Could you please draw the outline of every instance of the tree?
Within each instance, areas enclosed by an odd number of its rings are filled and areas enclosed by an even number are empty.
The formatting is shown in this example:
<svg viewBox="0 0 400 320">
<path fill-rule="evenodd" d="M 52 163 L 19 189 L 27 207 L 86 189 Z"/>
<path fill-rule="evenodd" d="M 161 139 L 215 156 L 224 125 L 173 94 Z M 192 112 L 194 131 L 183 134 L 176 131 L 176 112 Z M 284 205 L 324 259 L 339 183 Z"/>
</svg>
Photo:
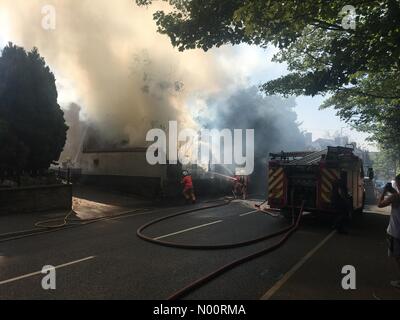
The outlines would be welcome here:
<svg viewBox="0 0 400 320">
<path fill-rule="evenodd" d="M 9 170 L 11 171 L 17 168 L 23 168 L 26 164 L 26 160 L 28 151 L 24 144 L 20 141 L 18 139 L 14 133 L 10 131 L 8 124 L 4 121 L 0 119 L 0 144 L 1 148 L 0 153 L 0 168 L 4 170 Z"/>
<path fill-rule="evenodd" d="M 394 154 L 389 151 L 384 150 L 378 153 L 377 153 L 373 160 L 373 165 L 375 173 L 377 178 L 381 180 L 385 180 L 389 181 L 393 179 L 393 178 L 398 172 L 399 167 L 398 164 L 398 154 Z"/>
<path fill-rule="evenodd" d="M 391 154 L 396 154 L 400 157 L 400 137 L 399 133 L 400 123 L 400 99 L 386 98 L 382 97 L 384 93 L 390 93 L 395 91 L 400 79 L 396 74 L 385 73 L 367 75 L 358 82 L 358 86 L 344 89 L 337 92 L 322 103 L 322 108 L 332 107 L 336 109 L 339 116 L 346 121 L 350 123 L 360 131 L 367 132 L 371 134 L 370 140 L 376 141 L 384 150 L 391 150 Z M 359 91 L 371 93 L 369 94 L 359 94 Z M 382 94 L 377 91 L 379 86 Z"/>
<path fill-rule="evenodd" d="M 354 81 L 354 74 L 359 71 L 370 72 L 381 72 L 399 68 L 400 4 L 397 0 L 378 1 L 374 0 L 352 1 L 356 13 L 349 11 L 348 1 L 342 0 L 325 1 L 321 0 L 287 0 L 283 1 L 263 0 L 193 0 L 189 1 L 175 0 L 163 0 L 170 3 L 173 11 L 167 12 L 160 10 L 153 14 L 160 32 L 169 36 L 173 45 L 180 50 L 199 48 L 206 50 L 226 44 L 248 43 L 266 47 L 272 44 L 282 50 L 274 59 L 286 61 L 291 73 L 269 83 L 264 89 L 271 93 L 279 93 L 315 95 L 340 88 Z M 135 0 L 138 5 L 151 5 L 153 0 Z M 349 28 L 353 18 L 356 29 Z"/>
<path fill-rule="evenodd" d="M 57 93 L 54 76 L 36 48 L 29 52 L 11 43 L 3 49 L 0 58 L 0 141 L 1 145 L 0 154 L 0 167 L 4 169 L 23 170 L 40 170 L 48 168 L 51 163 L 58 159 L 65 143 L 67 127 L 64 120 L 63 113 L 57 102 Z"/>
<path fill-rule="evenodd" d="M 168 12 L 160 10 L 153 14 L 160 33 L 166 34 L 170 37 L 172 44 L 182 51 L 195 48 L 206 50 L 226 44 L 248 43 L 266 47 L 272 44 L 280 49 L 272 60 L 286 63 L 290 73 L 266 83 L 261 88 L 268 94 L 297 95 L 306 95 L 329 94 L 329 98 L 322 107 L 334 107 L 342 119 L 365 131 L 372 133 L 372 138 L 387 148 L 392 146 L 398 135 L 400 95 L 400 2 L 396 0 L 374 0 L 352 1 L 352 7 L 346 0 L 333 0 L 328 2 L 321 0 L 287 0 L 283 1 L 261 0 L 194 0 L 190 1 L 172 0 L 166 0 L 173 9 Z M 135 0 L 140 5 L 151 5 L 153 0 Z"/>
</svg>

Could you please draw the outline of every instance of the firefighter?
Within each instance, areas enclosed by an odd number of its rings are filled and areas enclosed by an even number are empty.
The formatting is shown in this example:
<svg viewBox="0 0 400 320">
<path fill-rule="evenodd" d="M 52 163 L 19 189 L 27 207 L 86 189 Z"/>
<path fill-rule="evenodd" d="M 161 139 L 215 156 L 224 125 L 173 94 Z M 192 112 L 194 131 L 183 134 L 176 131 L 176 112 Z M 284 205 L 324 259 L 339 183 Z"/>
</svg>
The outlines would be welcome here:
<svg viewBox="0 0 400 320">
<path fill-rule="evenodd" d="M 242 196 L 243 200 L 246 200 L 247 196 L 248 184 L 249 181 L 248 176 L 241 176 L 241 182 L 242 186 L 241 190 L 242 192 Z"/>
<path fill-rule="evenodd" d="M 184 170 L 182 173 L 183 178 L 182 179 L 181 183 L 182 183 L 184 187 L 183 192 L 186 202 L 190 202 L 190 200 L 193 204 L 197 201 L 196 200 L 194 192 L 192 177 L 191 176 L 187 170 Z"/>
<path fill-rule="evenodd" d="M 247 195 L 248 180 L 248 176 L 239 175 L 235 175 L 234 178 L 235 179 L 233 183 L 233 192 L 235 199 L 236 199 L 238 195 L 241 195 L 244 201 L 246 199 Z"/>
<path fill-rule="evenodd" d="M 235 175 L 234 177 L 233 186 L 233 192 L 232 190 L 235 199 L 237 199 L 237 195 L 241 193 L 242 186 L 240 181 L 240 177 L 239 175 Z"/>
</svg>

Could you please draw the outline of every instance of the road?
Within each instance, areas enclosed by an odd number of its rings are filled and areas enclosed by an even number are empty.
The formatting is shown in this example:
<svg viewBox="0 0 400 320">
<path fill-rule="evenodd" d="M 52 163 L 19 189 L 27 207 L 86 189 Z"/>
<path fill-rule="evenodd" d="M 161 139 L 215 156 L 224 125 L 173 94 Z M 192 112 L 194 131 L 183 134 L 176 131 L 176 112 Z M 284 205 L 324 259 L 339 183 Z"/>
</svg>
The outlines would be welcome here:
<svg viewBox="0 0 400 320">
<path fill-rule="evenodd" d="M 274 239 L 239 248 L 220 250 L 194 250 L 165 247 L 144 241 L 137 237 L 136 230 L 142 225 L 154 219 L 189 208 L 189 206 L 159 208 L 143 212 L 136 212 L 86 225 L 4 242 L 0 242 L 0 299 L 165 299 L 182 287 L 237 258 L 257 251 L 274 243 Z M 352 226 L 349 235 L 345 236 L 333 233 L 330 221 L 316 217 L 306 216 L 297 232 L 278 250 L 241 265 L 217 278 L 187 296 L 186 299 L 379 299 L 400 299 L 400 293 L 387 285 L 396 271 L 386 256 L 384 230 L 388 217 L 382 214 L 368 213 Z M 220 244 L 244 241 L 277 231 L 289 223 L 283 218 L 270 216 L 240 202 L 235 202 L 226 206 L 195 212 L 164 221 L 146 230 L 146 234 L 152 237 L 180 243 L 205 244 Z M 357 290 L 344 291 L 341 286 L 341 268 L 349 263 L 357 268 Z M 56 290 L 44 290 L 41 285 L 44 274 L 39 273 L 45 265 L 56 266 Z"/>
</svg>

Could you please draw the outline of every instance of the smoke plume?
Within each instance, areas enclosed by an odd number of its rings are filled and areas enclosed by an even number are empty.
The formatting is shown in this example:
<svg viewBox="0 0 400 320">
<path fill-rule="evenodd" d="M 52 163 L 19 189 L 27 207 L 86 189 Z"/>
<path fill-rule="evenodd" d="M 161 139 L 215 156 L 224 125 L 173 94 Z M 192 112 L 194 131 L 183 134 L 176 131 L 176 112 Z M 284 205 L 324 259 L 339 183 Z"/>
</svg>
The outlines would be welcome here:
<svg viewBox="0 0 400 320">
<path fill-rule="evenodd" d="M 267 172 L 267 164 L 269 153 L 272 152 L 305 150 L 305 137 L 299 129 L 299 124 L 297 121 L 297 115 L 294 110 L 295 104 L 294 99 L 285 99 L 275 96 L 263 96 L 259 91 L 257 87 L 241 88 L 227 96 L 220 94 L 207 99 L 208 111 L 213 115 L 206 118 L 199 117 L 198 121 L 208 127 L 236 129 L 254 129 L 255 161 L 255 165 L 254 172 L 251 179 L 252 181 L 253 191 L 258 191 L 262 192 L 266 190 Z"/>
<path fill-rule="evenodd" d="M 152 11 L 142 7 L 137 7 L 133 0 L 95 0 L 64 1 L 60 0 L 1 0 L 0 9 L 7 18 L 9 40 L 28 49 L 36 46 L 58 78 L 58 87 L 66 106 L 72 102 L 79 103 L 90 121 L 95 122 L 102 128 L 102 134 L 108 137 L 128 136 L 130 145 L 143 145 L 145 132 L 152 127 L 165 125 L 168 120 L 179 120 L 182 126 L 191 127 L 196 125 L 184 108 L 189 94 L 198 91 L 211 93 L 222 89 L 226 81 L 213 55 L 196 50 L 179 54 L 170 44 L 168 38 L 156 32 L 156 26 L 152 18 Z M 47 30 L 42 27 L 43 14 L 41 9 L 46 5 L 54 6 L 56 17 L 56 30 Z"/>
<path fill-rule="evenodd" d="M 146 131 L 154 127 L 167 127 L 168 120 L 178 120 L 181 127 L 197 128 L 203 126 L 218 128 L 255 129 L 256 162 L 255 173 L 261 184 L 265 183 L 266 160 L 269 152 L 303 149 L 304 139 L 298 128 L 293 100 L 284 100 L 277 97 L 263 97 L 256 88 L 243 89 L 243 78 L 239 67 L 247 62 L 235 63 L 237 57 L 229 46 L 205 52 L 198 50 L 179 52 L 170 45 L 168 37 L 158 34 L 150 9 L 136 6 L 133 0 L 74 0 L 0 0 L 0 11 L 7 20 L 1 24 L 7 26 L 6 35 L 8 40 L 27 49 L 37 47 L 56 76 L 60 103 L 66 109 L 72 103 L 78 103 L 89 121 L 96 124 L 95 133 L 108 141 L 121 141 L 132 146 L 143 146 Z M 47 30 L 42 27 L 43 7 L 47 5 L 53 5 L 56 15 L 56 30 Z M 204 116 L 197 119 L 195 114 Z M 167 5 L 160 1 L 159 6 Z"/>
</svg>

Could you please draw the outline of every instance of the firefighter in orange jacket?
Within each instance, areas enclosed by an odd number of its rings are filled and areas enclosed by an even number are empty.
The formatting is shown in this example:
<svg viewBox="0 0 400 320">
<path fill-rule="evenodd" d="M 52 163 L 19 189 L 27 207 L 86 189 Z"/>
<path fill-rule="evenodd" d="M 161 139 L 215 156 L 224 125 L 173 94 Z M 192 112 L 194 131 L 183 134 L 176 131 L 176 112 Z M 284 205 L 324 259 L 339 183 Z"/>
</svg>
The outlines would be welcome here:
<svg viewBox="0 0 400 320">
<path fill-rule="evenodd" d="M 187 202 L 191 201 L 194 204 L 196 201 L 194 191 L 192 178 L 188 171 L 184 170 L 182 174 L 183 176 L 181 183 L 184 185 L 183 194 Z"/>
<path fill-rule="evenodd" d="M 234 178 L 233 186 L 233 190 L 234 198 L 237 199 L 239 194 L 240 195 L 241 195 L 244 201 L 247 197 L 248 177 L 248 176 L 239 175 L 235 175 Z"/>
<path fill-rule="evenodd" d="M 237 199 L 238 195 L 241 193 L 242 189 L 242 185 L 240 181 L 240 177 L 239 175 L 235 175 L 234 177 L 233 184 L 233 189 L 232 191 L 235 199 Z"/>
</svg>

